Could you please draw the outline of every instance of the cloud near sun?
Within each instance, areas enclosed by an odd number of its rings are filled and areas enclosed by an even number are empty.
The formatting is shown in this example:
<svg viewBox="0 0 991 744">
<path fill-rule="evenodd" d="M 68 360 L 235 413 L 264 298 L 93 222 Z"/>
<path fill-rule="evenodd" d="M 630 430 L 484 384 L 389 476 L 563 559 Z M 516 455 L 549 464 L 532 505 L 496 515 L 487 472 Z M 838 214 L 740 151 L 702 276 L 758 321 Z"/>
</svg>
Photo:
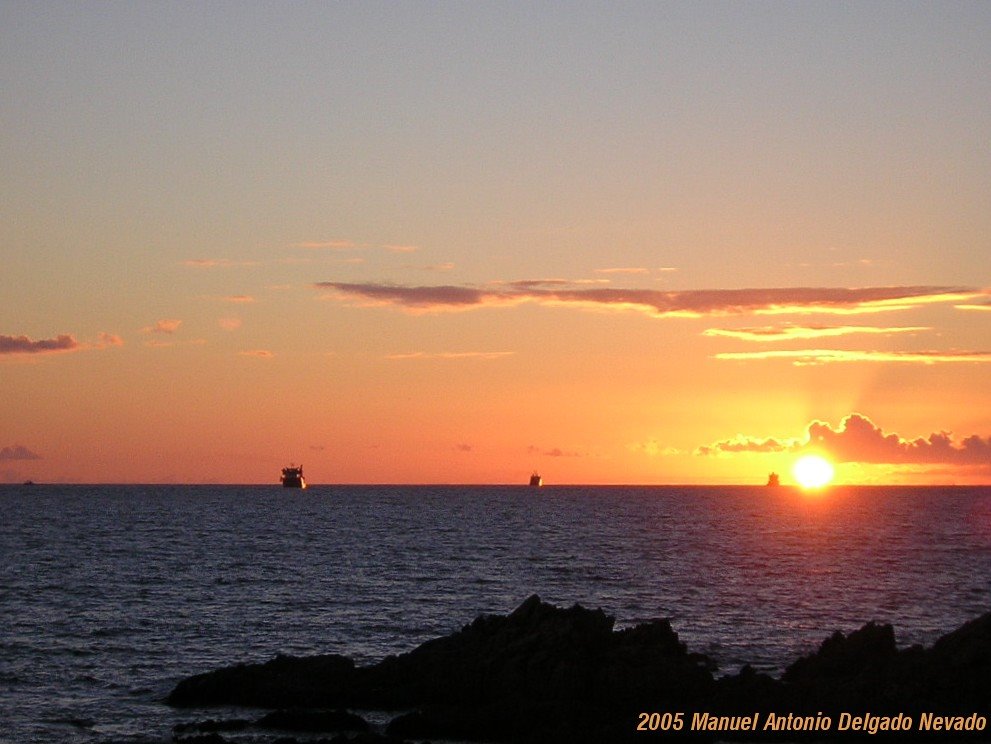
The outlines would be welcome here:
<svg viewBox="0 0 991 744">
<path fill-rule="evenodd" d="M 991 466 L 991 437 L 970 436 L 955 444 L 949 432 L 932 433 L 926 438 L 906 439 L 895 433 L 886 434 L 866 416 L 854 413 L 845 417 L 836 430 L 826 422 L 814 421 L 809 424 L 804 438 L 792 439 L 759 438 L 742 436 L 701 447 L 695 453 L 704 456 L 747 452 L 766 453 L 814 451 L 828 456 L 836 462 L 851 462 L 881 464 L 947 464 Z"/>
<path fill-rule="evenodd" d="M 364 305 L 395 306 L 413 314 L 508 306 L 525 303 L 582 308 L 594 308 L 637 311 L 656 317 L 695 317 L 752 314 L 797 314 L 826 313 L 848 315 L 903 309 L 924 304 L 950 302 L 960 303 L 984 295 L 981 290 L 961 287 L 911 286 L 851 288 L 781 288 L 667 291 L 650 289 L 589 287 L 556 280 L 529 280 L 480 287 L 460 285 L 416 286 L 380 283 L 319 282 L 314 287 L 332 292 L 337 298 L 351 298 Z"/>
</svg>

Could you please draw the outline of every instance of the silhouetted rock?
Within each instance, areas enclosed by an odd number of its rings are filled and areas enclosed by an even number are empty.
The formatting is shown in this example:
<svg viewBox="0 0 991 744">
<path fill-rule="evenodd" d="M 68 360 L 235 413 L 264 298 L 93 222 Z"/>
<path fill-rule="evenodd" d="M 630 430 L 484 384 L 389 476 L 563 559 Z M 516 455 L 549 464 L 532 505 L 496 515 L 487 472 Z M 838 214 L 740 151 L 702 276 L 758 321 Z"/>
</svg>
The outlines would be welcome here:
<svg viewBox="0 0 991 744">
<path fill-rule="evenodd" d="M 216 732 L 205 734 L 197 734 L 189 736 L 176 737 L 174 740 L 177 744 L 227 744 L 228 740 Z"/>
<path fill-rule="evenodd" d="M 263 664 L 243 664 L 193 676 L 181 681 L 166 699 L 168 703 L 176 707 L 203 706 L 232 704 L 250 707 L 273 708 L 298 706 L 309 707 L 326 707 L 328 700 L 341 697 L 354 678 L 355 666 L 351 659 L 336 654 L 302 658 L 281 655 Z"/>
<path fill-rule="evenodd" d="M 980 706 L 981 710 L 987 710 L 991 692 L 991 613 L 987 613 L 939 639 L 925 654 L 919 669 L 926 679 L 925 691 L 935 700 L 947 706 L 952 704 L 955 710 L 962 711 Z"/>
<path fill-rule="evenodd" d="M 321 732 L 352 731 L 359 732 L 368 731 L 369 727 L 366 721 L 358 715 L 340 710 L 314 710 L 302 708 L 276 710 L 266 715 L 257 721 L 255 725 L 260 728 L 296 731 Z"/>
<path fill-rule="evenodd" d="M 246 729 L 251 725 L 250 721 L 243 719 L 234 719 L 220 720 L 208 719 L 208 720 L 176 724 L 173 728 L 173 733 L 208 732 L 231 731 L 238 731 Z"/>
<path fill-rule="evenodd" d="M 686 727 L 696 711 L 718 716 L 784 714 L 896 713 L 989 714 L 991 682 L 991 613 L 941 638 L 931 649 L 897 649 L 892 626 L 870 623 L 848 635 L 833 633 L 815 652 L 792 663 L 779 680 L 745 666 L 739 673 L 714 680 L 714 664 L 704 655 L 690 653 L 666 620 L 657 620 L 616 632 L 613 618 L 598 610 L 553 607 L 533 595 L 507 616 L 481 616 L 454 634 L 423 643 L 413 651 L 361 668 L 342 656 L 279 657 L 264 664 L 239 665 L 184 679 L 167 699 L 174 706 L 233 704 L 281 710 L 259 719 L 255 727 L 302 731 L 337 731 L 362 718 L 328 708 L 357 708 L 400 711 L 387 728 L 387 736 L 511 742 L 641 742 L 646 738 L 716 740 L 712 731 L 636 732 L 643 712 L 684 712 Z M 778 733 L 719 731 L 720 740 L 774 741 Z M 837 733 L 789 733 L 783 739 L 837 738 Z M 926 739 L 940 738 L 941 732 L 928 731 Z"/>
<path fill-rule="evenodd" d="M 846 636 L 838 631 L 823 642 L 815 654 L 799 659 L 787 668 L 782 678 L 785 683 L 799 684 L 810 681 L 848 680 L 865 677 L 875 677 L 886 669 L 894 662 L 898 655 L 893 628 L 889 625 L 878 625 L 872 622 Z"/>
</svg>

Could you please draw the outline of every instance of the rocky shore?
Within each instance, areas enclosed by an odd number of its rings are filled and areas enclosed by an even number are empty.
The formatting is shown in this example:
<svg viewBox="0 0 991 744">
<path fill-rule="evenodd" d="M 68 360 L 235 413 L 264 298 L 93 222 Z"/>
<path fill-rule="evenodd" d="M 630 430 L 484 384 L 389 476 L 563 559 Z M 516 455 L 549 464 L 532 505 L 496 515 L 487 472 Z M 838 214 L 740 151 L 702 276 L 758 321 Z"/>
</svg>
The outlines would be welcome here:
<svg viewBox="0 0 991 744">
<path fill-rule="evenodd" d="M 179 708 L 241 706 L 269 711 L 251 719 L 198 720 L 175 727 L 175 742 L 317 742 L 361 744 L 413 741 L 620 743 L 650 740 L 688 741 L 808 741 L 887 740 L 991 741 L 991 612 L 965 624 L 928 647 L 897 648 L 892 626 L 870 623 L 847 635 L 837 632 L 824 641 L 816 653 L 794 661 L 778 679 L 745 667 L 736 675 L 717 677 L 711 659 L 688 650 L 666 619 L 615 632 L 614 619 L 600 610 L 554 607 L 533 595 L 507 616 L 481 616 L 456 633 L 427 642 L 410 652 L 361 668 L 344 656 L 278 657 L 262 664 L 236 665 L 183 679 L 168 696 L 167 704 Z M 388 711 L 390 720 L 384 731 L 376 731 L 356 711 Z"/>
</svg>

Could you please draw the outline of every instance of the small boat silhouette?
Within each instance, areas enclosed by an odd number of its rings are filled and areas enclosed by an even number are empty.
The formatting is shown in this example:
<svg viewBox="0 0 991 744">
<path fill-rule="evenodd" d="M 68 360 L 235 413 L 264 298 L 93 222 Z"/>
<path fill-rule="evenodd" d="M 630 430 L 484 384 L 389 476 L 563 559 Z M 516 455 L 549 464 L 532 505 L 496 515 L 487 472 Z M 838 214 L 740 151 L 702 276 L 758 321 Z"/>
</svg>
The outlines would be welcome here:
<svg viewBox="0 0 991 744">
<path fill-rule="evenodd" d="M 283 487 L 288 488 L 297 488 L 304 489 L 307 487 L 303 473 L 303 469 L 302 465 L 299 466 L 291 465 L 282 469 L 281 482 Z"/>
<path fill-rule="evenodd" d="M 766 486 L 779 486 L 780 484 L 779 475 L 775 472 L 771 472 L 768 477 L 768 482 L 767 480 Z"/>
<path fill-rule="evenodd" d="M 542 486 L 542 479 L 538 472 L 534 471 L 530 477 L 529 486 L 534 487 L 538 487 Z"/>
</svg>

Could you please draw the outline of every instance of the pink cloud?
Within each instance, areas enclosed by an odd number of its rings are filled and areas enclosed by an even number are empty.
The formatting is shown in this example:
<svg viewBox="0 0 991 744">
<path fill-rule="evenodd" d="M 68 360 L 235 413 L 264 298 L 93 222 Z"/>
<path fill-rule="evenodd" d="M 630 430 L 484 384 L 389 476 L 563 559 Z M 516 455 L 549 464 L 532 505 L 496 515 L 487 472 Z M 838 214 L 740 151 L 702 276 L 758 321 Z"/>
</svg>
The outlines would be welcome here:
<svg viewBox="0 0 991 744">
<path fill-rule="evenodd" d="M 183 322 L 177 319 L 163 319 L 157 321 L 152 325 L 141 329 L 141 333 L 149 333 L 170 335 L 175 333 Z"/>
<path fill-rule="evenodd" d="M 253 296 L 243 295 L 231 295 L 223 298 L 224 301 L 230 303 L 251 303 L 255 302 L 255 298 Z"/>
<path fill-rule="evenodd" d="M 263 350 L 248 350 L 239 352 L 239 355 L 267 359 L 275 357 L 274 353 L 268 350 Z"/>
<path fill-rule="evenodd" d="M 0 461 L 27 460 L 36 460 L 41 459 L 41 456 L 22 445 L 5 446 L 0 451 Z"/>
<path fill-rule="evenodd" d="M 414 287 L 386 284 L 355 284 L 328 282 L 316 284 L 318 288 L 331 290 L 341 295 L 358 298 L 366 304 L 379 305 L 396 305 L 412 310 L 432 311 L 475 307 L 484 303 L 490 295 L 482 290 L 468 287 L 448 286 L 424 286 Z"/>
<path fill-rule="evenodd" d="M 98 341 L 95 348 L 103 348 L 120 346 L 124 345 L 124 340 L 118 335 L 105 332 L 100 332 L 98 335 Z"/>
<path fill-rule="evenodd" d="M 46 354 L 76 351 L 86 347 L 81 344 L 70 334 L 61 334 L 53 339 L 42 339 L 35 341 L 24 335 L 14 336 L 0 335 L 0 355 L 13 354 Z"/>
<path fill-rule="evenodd" d="M 606 308 L 641 312 L 656 317 L 698 317 L 718 315 L 831 313 L 836 314 L 857 314 L 909 308 L 917 305 L 944 302 L 957 302 L 980 295 L 980 291 L 968 288 L 925 286 L 847 288 L 811 288 L 805 287 L 754 289 L 669 291 L 649 289 L 574 286 L 550 280 L 532 280 L 482 288 L 456 285 L 414 286 L 379 283 L 322 282 L 315 285 L 318 289 L 329 290 L 339 297 L 356 299 L 365 304 L 394 306 L 413 312 L 434 312 L 511 305 L 528 302 L 546 305 L 582 308 Z"/>
<path fill-rule="evenodd" d="M 242 320 L 239 318 L 221 318 L 218 322 L 220 327 L 225 330 L 232 331 L 239 329 L 242 324 Z"/>
<path fill-rule="evenodd" d="M 815 421 L 809 424 L 805 447 L 825 450 L 839 462 L 896 463 L 953 463 L 991 466 L 991 437 L 985 439 L 977 435 L 970 436 L 955 444 L 949 432 L 943 431 L 931 434 L 926 438 L 906 439 L 895 433 L 886 434 L 868 418 L 859 414 L 852 414 L 844 418 L 838 429 L 833 429 L 827 422 Z"/>
</svg>

